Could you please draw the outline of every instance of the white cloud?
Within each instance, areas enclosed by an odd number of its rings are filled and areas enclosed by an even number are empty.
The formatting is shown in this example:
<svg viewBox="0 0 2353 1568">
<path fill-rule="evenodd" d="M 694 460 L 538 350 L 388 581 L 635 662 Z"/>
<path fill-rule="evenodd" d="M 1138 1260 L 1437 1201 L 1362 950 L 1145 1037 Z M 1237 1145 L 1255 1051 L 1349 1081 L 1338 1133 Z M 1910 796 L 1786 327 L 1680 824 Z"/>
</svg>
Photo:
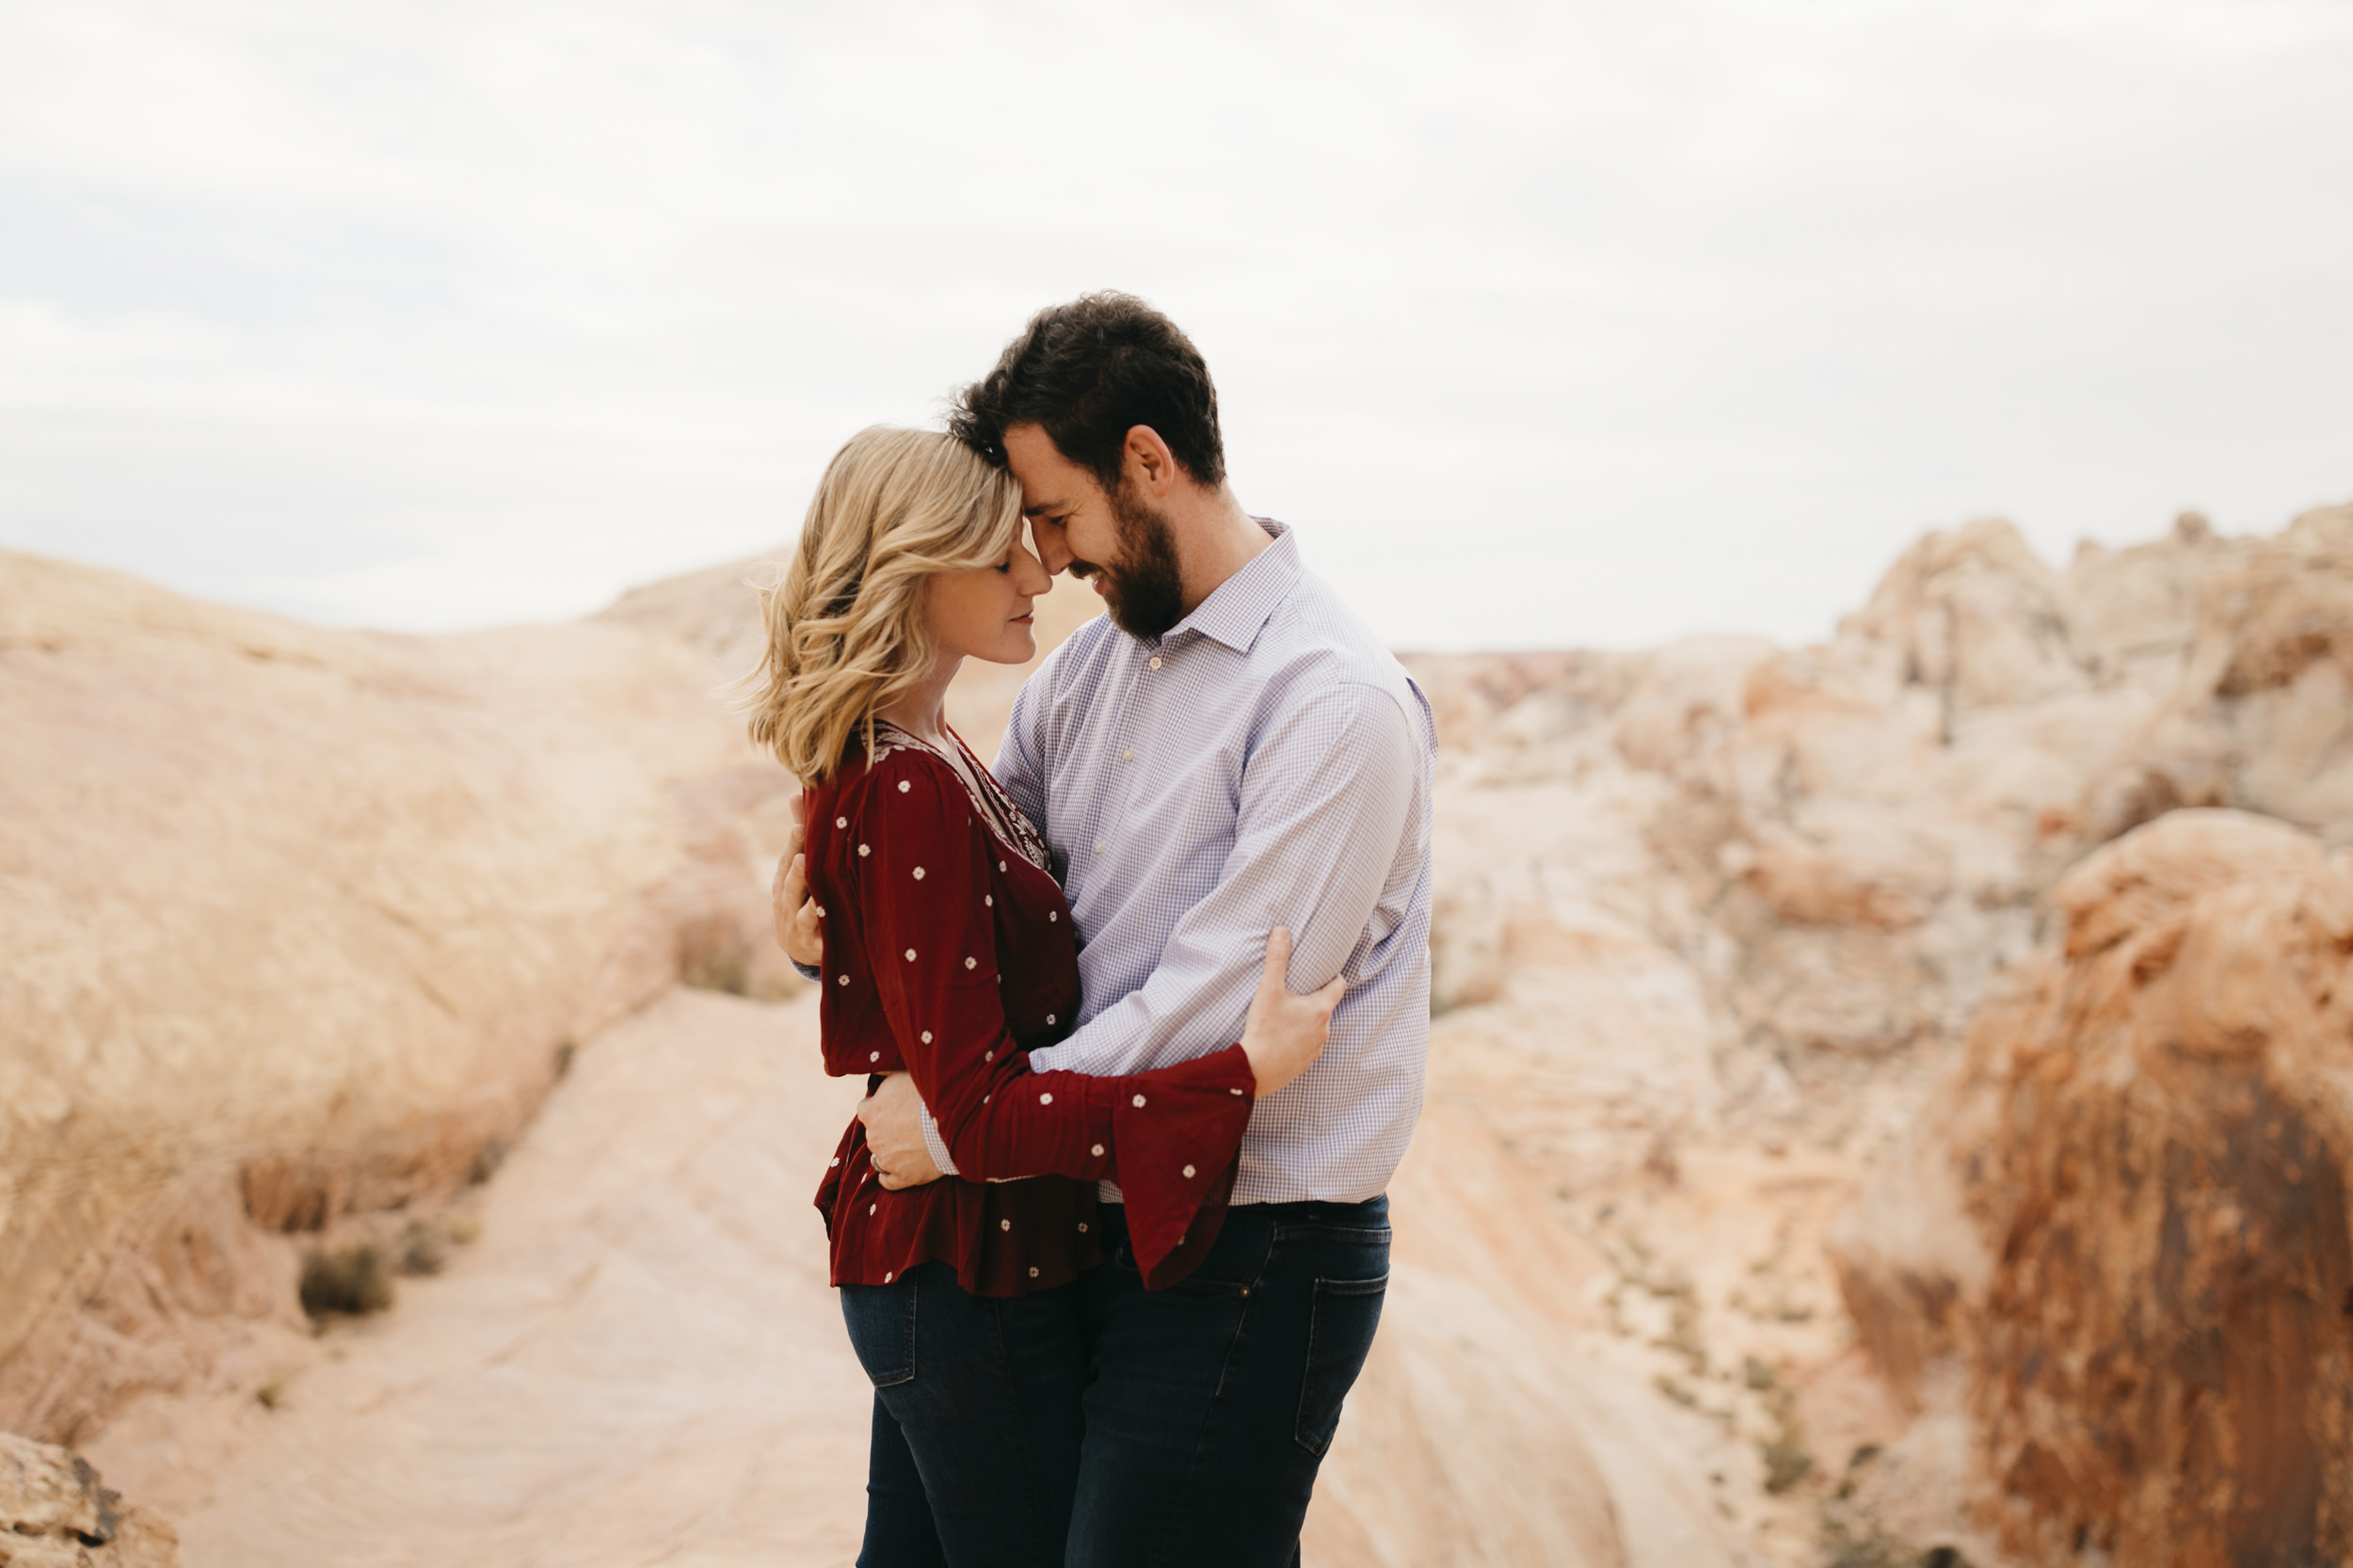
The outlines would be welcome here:
<svg viewBox="0 0 2353 1568">
<path fill-rule="evenodd" d="M 1217 369 L 1242 498 L 1301 523 L 1315 562 L 1401 643 L 1636 642 L 1713 624 L 1818 634 L 1921 527 L 2007 511 L 2055 554 L 2077 536 L 2145 536 L 2188 504 L 2245 529 L 2352 492 L 2353 150 L 2337 109 L 2353 57 L 2353 8 L 2329 0 L 1974 5 L 1674 0 L 1618 4 L 792 7 L 739 1 L 365 6 L 82 0 L 0 11 L 0 542 L 119 565 L 199 591 L 333 619 L 427 628 L 580 612 L 637 579 L 767 547 L 791 530 L 824 455 L 861 424 L 926 418 L 1037 305 L 1095 286 L 1134 288 L 1184 322 Z"/>
</svg>

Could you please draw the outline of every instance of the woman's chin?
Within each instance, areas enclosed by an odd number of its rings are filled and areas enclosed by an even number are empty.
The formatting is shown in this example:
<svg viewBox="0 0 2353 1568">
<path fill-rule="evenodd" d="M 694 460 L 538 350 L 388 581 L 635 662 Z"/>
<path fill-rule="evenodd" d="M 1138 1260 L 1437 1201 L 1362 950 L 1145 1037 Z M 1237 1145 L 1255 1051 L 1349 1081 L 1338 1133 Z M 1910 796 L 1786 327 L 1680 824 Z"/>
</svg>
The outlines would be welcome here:
<svg viewBox="0 0 2353 1568">
<path fill-rule="evenodd" d="M 1008 664 L 1020 664 L 1028 662 L 1035 655 L 1036 646 L 1034 634 L 1028 626 L 1010 630 L 1019 632 L 1017 636 L 1009 634 L 1000 648 L 984 656 L 991 662 Z"/>
</svg>

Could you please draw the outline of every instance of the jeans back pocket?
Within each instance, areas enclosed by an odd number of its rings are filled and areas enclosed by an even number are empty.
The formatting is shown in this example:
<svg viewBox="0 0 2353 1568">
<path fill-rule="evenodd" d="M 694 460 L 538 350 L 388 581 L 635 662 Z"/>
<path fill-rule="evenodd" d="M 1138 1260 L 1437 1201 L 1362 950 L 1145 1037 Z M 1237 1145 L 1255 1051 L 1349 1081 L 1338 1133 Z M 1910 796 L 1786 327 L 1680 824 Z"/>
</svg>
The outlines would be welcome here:
<svg viewBox="0 0 2353 1568">
<path fill-rule="evenodd" d="M 853 1348 L 872 1384 L 879 1389 L 913 1381 L 916 1371 L 915 1345 L 917 1293 L 912 1280 L 903 1280 L 888 1286 L 844 1285 L 839 1288 L 845 1323 Z"/>
<path fill-rule="evenodd" d="M 1317 1279 L 1314 1283 L 1307 1357 L 1294 1438 L 1307 1452 L 1321 1458 L 1335 1435 L 1344 1399 L 1362 1370 L 1375 1335 L 1388 1282 L 1386 1273 L 1371 1280 Z"/>
</svg>

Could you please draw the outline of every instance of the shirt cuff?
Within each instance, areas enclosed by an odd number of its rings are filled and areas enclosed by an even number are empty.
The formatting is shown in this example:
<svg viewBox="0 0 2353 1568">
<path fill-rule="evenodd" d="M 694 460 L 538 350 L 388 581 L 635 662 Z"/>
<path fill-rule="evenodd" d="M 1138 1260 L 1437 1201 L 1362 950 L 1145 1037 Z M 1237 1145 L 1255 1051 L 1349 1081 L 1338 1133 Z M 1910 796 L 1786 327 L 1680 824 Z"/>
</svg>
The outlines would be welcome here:
<svg viewBox="0 0 2353 1568">
<path fill-rule="evenodd" d="M 924 1143 L 936 1167 L 943 1176 L 954 1176 L 960 1174 L 927 1105 L 920 1105 L 920 1123 Z"/>
<path fill-rule="evenodd" d="M 792 967 L 801 978 L 811 983 L 816 983 L 822 980 L 822 969 L 817 967 L 804 965 L 796 960 L 791 960 Z"/>
</svg>

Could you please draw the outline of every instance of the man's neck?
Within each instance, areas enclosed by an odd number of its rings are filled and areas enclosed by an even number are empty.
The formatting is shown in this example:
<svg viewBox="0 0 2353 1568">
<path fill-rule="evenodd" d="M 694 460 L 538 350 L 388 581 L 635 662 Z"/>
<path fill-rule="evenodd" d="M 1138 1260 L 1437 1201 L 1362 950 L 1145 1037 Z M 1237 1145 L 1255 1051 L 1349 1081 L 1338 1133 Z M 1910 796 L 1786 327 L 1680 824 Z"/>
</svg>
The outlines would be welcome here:
<svg viewBox="0 0 2353 1568">
<path fill-rule="evenodd" d="M 1243 509 L 1227 486 L 1221 485 L 1213 491 L 1194 488 L 1181 497 L 1172 493 L 1169 510 L 1177 539 L 1184 613 L 1190 616 L 1203 601 L 1273 543 L 1273 538 Z"/>
</svg>

